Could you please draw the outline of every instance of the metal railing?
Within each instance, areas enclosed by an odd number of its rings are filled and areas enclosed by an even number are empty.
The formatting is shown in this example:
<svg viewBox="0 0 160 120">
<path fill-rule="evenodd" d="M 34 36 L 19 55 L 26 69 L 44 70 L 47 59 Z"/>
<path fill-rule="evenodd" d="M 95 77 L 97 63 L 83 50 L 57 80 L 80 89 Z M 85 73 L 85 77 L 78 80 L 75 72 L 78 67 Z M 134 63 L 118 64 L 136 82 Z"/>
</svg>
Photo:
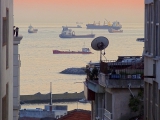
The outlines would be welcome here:
<svg viewBox="0 0 160 120">
<path fill-rule="evenodd" d="M 87 80 L 91 80 L 96 82 L 96 84 L 98 80 L 98 83 L 105 87 L 105 83 L 106 79 L 110 80 L 114 79 L 115 81 L 115 79 L 119 80 L 117 79 L 124 80 L 142 80 L 144 79 L 143 75 L 144 77 L 144 65 L 143 61 L 139 60 L 135 61 L 122 61 L 124 62 L 120 61 L 120 62 L 116 60 L 108 60 L 106 61 L 104 63 L 104 61 L 100 63 L 100 69 L 98 71 L 98 76 L 96 80 L 95 81 L 94 77 L 90 76 L 91 71 L 89 71 L 89 68 L 88 70 L 89 72 L 87 73 L 86 71 L 87 75 Z"/>
<path fill-rule="evenodd" d="M 112 113 L 105 109 L 104 110 L 104 120 L 112 120 Z"/>
<path fill-rule="evenodd" d="M 119 62 L 111 60 L 112 61 L 101 62 L 102 66 L 101 64 L 102 68 L 100 68 L 100 72 L 104 73 L 105 74 L 110 78 L 108 79 L 143 79 L 144 69 L 144 63 L 141 61 L 129 61 Z"/>
</svg>

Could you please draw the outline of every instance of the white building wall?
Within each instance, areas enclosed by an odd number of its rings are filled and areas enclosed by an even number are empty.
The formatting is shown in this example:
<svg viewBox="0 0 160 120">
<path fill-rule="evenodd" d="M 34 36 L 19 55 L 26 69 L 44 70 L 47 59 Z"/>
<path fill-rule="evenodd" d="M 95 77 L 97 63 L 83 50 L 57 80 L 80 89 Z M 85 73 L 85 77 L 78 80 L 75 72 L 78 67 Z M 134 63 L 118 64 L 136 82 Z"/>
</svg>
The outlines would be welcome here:
<svg viewBox="0 0 160 120">
<path fill-rule="evenodd" d="M 13 93 L 14 91 L 13 96 L 13 120 L 18 120 L 19 116 L 20 104 L 20 66 L 21 62 L 20 59 L 20 55 L 18 53 L 18 44 L 20 44 L 20 40 L 23 38 L 20 34 L 18 37 L 14 37 L 14 41 L 13 52 Z"/>
<path fill-rule="evenodd" d="M 8 120 L 12 120 L 13 118 L 13 0 L 0 0 L 0 32 L 0 40 L 1 44 L 0 45 L 0 120 L 2 120 L 2 99 L 6 94 L 6 84 L 8 83 L 9 88 L 8 89 L 8 100 L 7 104 L 8 108 L 8 114 L 7 116 Z M 9 43 L 8 42 L 9 46 L 9 66 L 7 70 L 6 68 L 6 46 L 3 46 L 2 43 L 2 38 L 3 34 L 2 29 L 3 24 L 2 23 L 3 17 L 6 17 L 6 8 L 10 9 L 9 10 L 9 27 L 8 31 L 9 35 L 8 37 Z"/>
</svg>

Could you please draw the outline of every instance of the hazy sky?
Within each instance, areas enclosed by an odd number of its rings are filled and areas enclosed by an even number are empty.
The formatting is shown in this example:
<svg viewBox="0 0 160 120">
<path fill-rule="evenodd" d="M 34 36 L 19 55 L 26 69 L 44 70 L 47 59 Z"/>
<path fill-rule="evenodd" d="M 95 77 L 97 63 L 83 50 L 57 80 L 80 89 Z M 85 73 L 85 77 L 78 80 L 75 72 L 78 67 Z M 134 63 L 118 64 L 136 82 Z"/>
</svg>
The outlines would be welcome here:
<svg viewBox="0 0 160 120">
<path fill-rule="evenodd" d="M 105 18 L 109 21 L 113 22 L 113 21 L 117 20 L 123 23 L 140 23 L 144 22 L 144 0 L 14 0 L 14 22 L 17 23 L 61 23 L 76 22 L 93 23 L 94 21 L 98 22 L 99 21 L 103 22 Z"/>
</svg>

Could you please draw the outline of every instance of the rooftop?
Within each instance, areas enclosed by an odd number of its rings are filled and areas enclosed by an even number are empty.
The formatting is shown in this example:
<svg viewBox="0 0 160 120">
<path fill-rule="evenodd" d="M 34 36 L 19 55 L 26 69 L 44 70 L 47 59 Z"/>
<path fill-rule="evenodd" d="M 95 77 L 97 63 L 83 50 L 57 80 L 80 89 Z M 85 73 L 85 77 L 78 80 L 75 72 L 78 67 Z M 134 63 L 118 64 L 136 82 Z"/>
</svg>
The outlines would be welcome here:
<svg viewBox="0 0 160 120">
<path fill-rule="evenodd" d="M 71 111 L 70 110 L 67 114 L 67 115 L 64 116 L 57 120 L 91 120 L 91 111 L 80 109 L 76 109 Z"/>
<path fill-rule="evenodd" d="M 86 68 L 87 69 L 86 72 L 87 74 L 86 83 L 88 87 L 93 87 L 93 89 L 90 88 L 92 90 L 96 88 L 97 88 L 97 91 L 101 91 L 102 92 L 98 86 L 98 84 L 104 87 L 111 88 L 128 88 L 128 84 L 131 84 L 131 87 L 134 88 L 138 88 L 143 87 L 144 72 L 144 68 L 143 57 L 141 56 L 120 56 L 119 55 L 118 60 L 112 60 L 102 61 L 100 62 L 98 67 L 93 65 L 88 65 L 89 68 Z M 98 69 L 97 71 L 95 68 L 95 67 Z M 90 68 L 91 66 L 92 68 L 91 70 Z"/>
</svg>

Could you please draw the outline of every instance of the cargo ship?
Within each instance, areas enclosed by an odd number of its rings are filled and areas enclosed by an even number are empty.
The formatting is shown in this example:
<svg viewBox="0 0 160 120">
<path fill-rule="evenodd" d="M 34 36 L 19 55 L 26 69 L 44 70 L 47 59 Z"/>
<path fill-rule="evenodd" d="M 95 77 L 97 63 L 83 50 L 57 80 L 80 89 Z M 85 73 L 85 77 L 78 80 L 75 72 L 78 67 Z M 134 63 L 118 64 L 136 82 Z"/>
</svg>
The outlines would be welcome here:
<svg viewBox="0 0 160 120">
<path fill-rule="evenodd" d="M 83 28 L 79 25 L 75 26 L 62 26 L 63 29 L 63 27 L 74 28 Z"/>
<path fill-rule="evenodd" d="M 69 51 L 71 50 L 66 51 L 54 50 L 53 49 L 53 54 L 93 54 L 90 50 L 89 48 L 82 48 L 82 51 Z"/>
<path fill-rule="evenodd" d="M 28 27 L 28 33 L 37 33 L 38 29 L 33 28 L 31 25 Z"/>
<path fill-rule="evenodd" d="M 61 38 L 94 38 L 95 36 L 95 34 L 91 34 L 81 35 L 75 35 L 75 32 L 71 30 L 73 29 L 70 29 L 67 27 L 63 27 L 63 29 L 60 35 L 58 36 Z"/>
<path fill-rule="evenodd" d="M 100 21 L 97 25 L 95 22 L 92 24 L 86 24 L 87 29 L 110 29 L 111 28 L 117 30 L 122 28 L 122 24 L 121 26 L 120 22 L 116 21 L 114 21 L 111 25 L 110 22 L 106 21 L 109 23 L 107 24 L 105 24 L 105 21 L 103 25 L 100 25 Z"/>
</svg>

